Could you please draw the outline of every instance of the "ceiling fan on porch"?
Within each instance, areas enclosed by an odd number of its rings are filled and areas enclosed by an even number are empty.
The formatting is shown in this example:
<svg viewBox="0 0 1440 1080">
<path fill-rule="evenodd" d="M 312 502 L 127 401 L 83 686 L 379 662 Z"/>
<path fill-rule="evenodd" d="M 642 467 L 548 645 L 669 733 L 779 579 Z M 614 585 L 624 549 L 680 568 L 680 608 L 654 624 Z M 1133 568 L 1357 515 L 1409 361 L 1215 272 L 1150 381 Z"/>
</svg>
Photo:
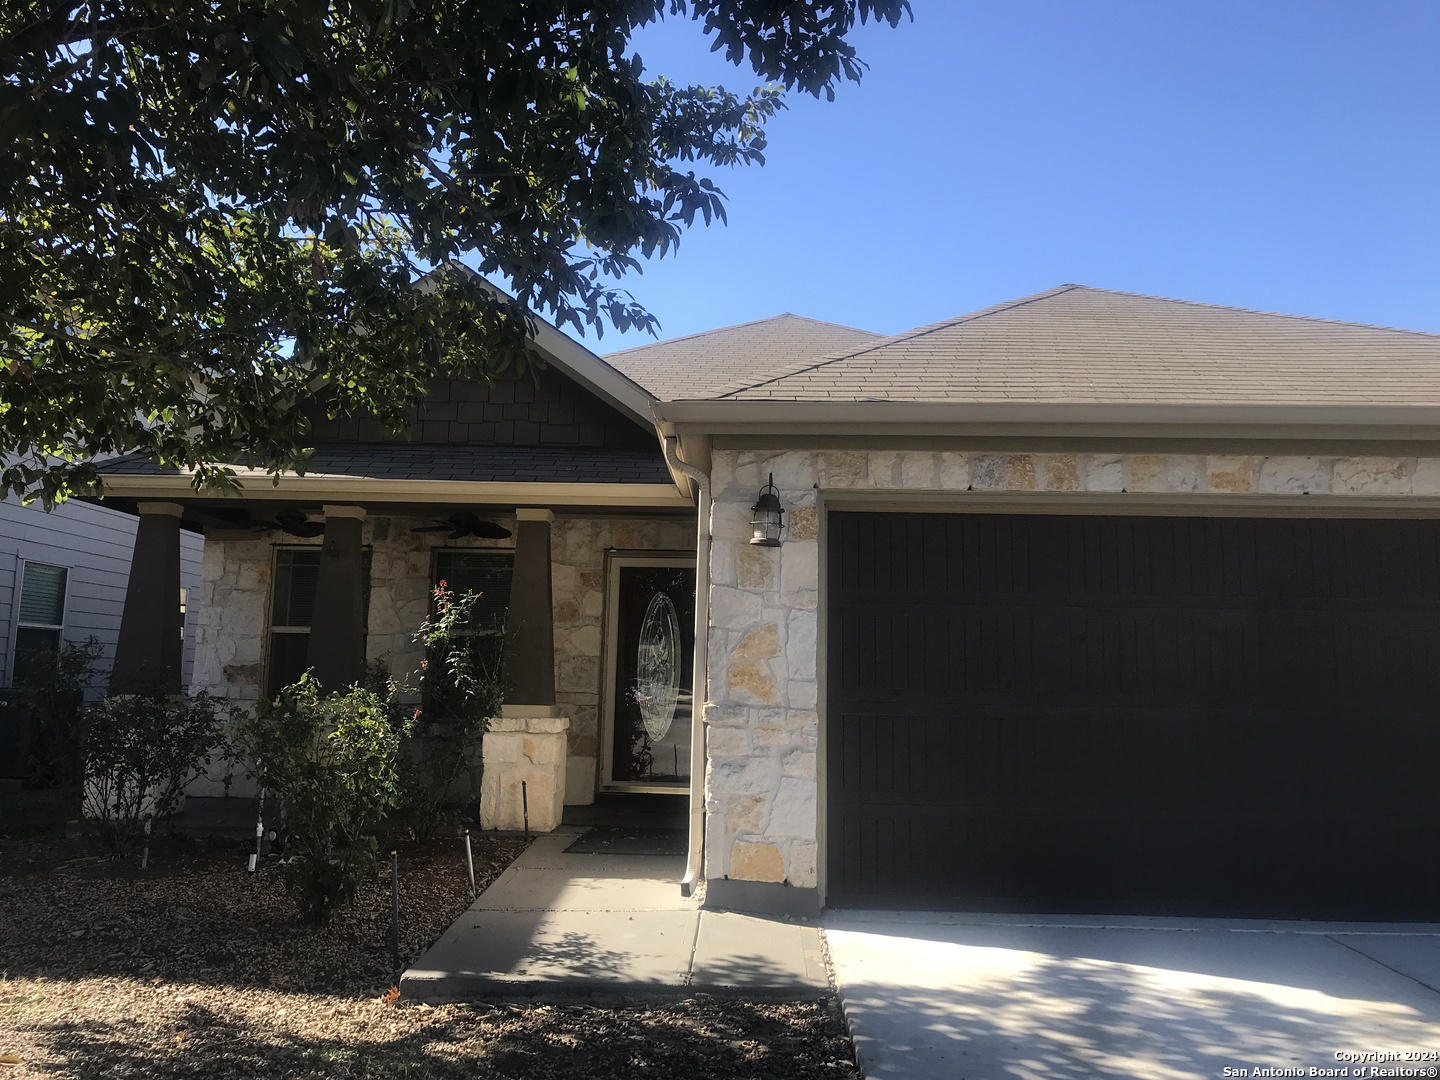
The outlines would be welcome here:
<svg viewBox="0 0 1440 1080">
<path fill-rule="evenodd" d="M 211 509 L 207 513 L 232 527 L 261 531 L 279 530 L 293 536 L 305 538 L 318 537 L 324 533 L 324 521 L 311 521 L 304 512 L 298 509 L 287 507 L 278 511 L 272 520 L 258 519 L 248 510 L 239 508 Z"/>
<path fill-rule="evenodd" d="M 509 530 L 493 522 L 487 521 L 470 511 L 457 511 L 450 514 L 442 523 L 411 528 L 412 533 L 449 532 L 447 539 L 458 539 L 469 536 L 488 539 L 506 539 L 512 535 Z"/>
<path fill-rule="evenodd" d="M 273 521 L 261 521 L 256 524 L 263 528 L 274 528 L 296 537 L 314 537 L 322 535 L 326 529 L 323 521 L 311 521 L 303 511 L 291 508 L 285 508 L 277 512 Z"/>
</svg>

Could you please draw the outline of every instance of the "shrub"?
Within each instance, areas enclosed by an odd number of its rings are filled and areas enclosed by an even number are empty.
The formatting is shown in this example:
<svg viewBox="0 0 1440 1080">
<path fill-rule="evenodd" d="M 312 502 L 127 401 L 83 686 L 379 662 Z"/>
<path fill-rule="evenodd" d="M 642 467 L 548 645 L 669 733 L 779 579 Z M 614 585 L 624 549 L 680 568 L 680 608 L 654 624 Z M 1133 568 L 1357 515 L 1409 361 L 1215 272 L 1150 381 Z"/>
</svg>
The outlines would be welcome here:
<svg viewBox="0 0 1440 1080">
<path fill-rule="evenodd" d="M 482 595 L 476 592 L 457 594 L 443 580 L 433 591 L 435 609 L 414 635 L 414 640 L 425 645 L 427 654 L 420 673 L 422 708 L 416 711 L 414 728 L 406 756 L 406 796 L 401 815 L 416 838 L 425 840 L 457 816 L 451 798 L 455 784 L 471 764 L 490 717 L 498 715 L 508 688 L 505 669 L 507 639 L 503 629 L 476 626 L 475 608 Z"/>
<path fill-rule="evenodd" d="M 285 855 L 281 873 L 287 890 L 305 922 L 321 926 L 352 899 L 368 867 L 373 867 L 376 842 L 370 832 L 401 799 L 398 753 L 407 725 L 393 723 L 383 696 L 359 685 L 342 693 L 322 694 L 319 684 L 308 673 L 269 703 L 263 703 L 252 716 L 238 720 L 236 742 L 247 767 L 268 793 L 278 797 Z"/>
<path fill-rule="evenodd" d="M 156 692 L 110 696 L 81 710 L 85 727 L 83 812 L 99 841 L 116 857 L 126 855 L 142 832 L 145 817 L 157 819 L 175 811 L 188 785 L 205 773 L 216 747 L 225 743 L 215 700 L 203 692 L 192 697 Z"/>
<path fill-rule="evenodd" d="M 412 716 L 413 710 L 398 702 L 397 693 L 406 688 L 394 680 L 388 666 L 383 659 L 367 660 L 360 685 L 385 702 L 387 711 L 393 725 L 400 727 Z"/>
<path fill-rule="evenodd" d="M 81 707 L 86 690 L 92 685 L 101 647 L 94 637 L 83 643 L 63 643 L 58 650 L 45 649 L 26 657 L 16 665 L 16 686 L 21 692 L 23 702 L 35 726 L 36 742 L 31 752 L 31 786 L 41 788 L 61 786 L 74 788 L 80 784 L 85 769 Z"/>
</svg>

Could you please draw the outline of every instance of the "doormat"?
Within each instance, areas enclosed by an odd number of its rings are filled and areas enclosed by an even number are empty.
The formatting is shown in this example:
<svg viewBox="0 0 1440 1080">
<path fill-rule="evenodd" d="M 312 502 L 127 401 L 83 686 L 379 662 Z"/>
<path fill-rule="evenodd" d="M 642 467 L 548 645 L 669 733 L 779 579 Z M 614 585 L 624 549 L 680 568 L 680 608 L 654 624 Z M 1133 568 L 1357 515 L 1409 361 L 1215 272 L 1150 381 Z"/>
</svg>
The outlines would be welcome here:
<svg viewBox="0 0 1440 1080">
<path fill-rule="evenodd" d="M 603 826 L 589 829 L 564 850 L 568 853 L 655 856 L 684 856 L 687 849 L 686 830 L 676 829 Z"/>
</svg>

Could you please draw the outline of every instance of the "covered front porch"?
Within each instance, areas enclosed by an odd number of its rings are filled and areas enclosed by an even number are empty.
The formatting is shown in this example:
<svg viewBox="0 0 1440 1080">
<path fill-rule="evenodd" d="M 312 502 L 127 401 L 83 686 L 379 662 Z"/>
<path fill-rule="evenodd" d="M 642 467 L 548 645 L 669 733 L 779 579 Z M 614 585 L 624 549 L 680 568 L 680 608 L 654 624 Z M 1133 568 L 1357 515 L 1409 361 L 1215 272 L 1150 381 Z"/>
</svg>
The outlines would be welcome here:
<svg viewBox="0 0 1440 1080">
<path fill-rule="evenodd" d="M 243 704 L 271 698 L 308 668 L 326 688 L 343 688 L 381 669 L 406 686 L 401 701 L 421 705 L 415 674 L 427 657 L 414 634 L 433 607 L 433 590 L 444 580 L 453 591 L 482 593 L 478 611 L 505 635 L 509 689 L 491 735 L 510 734 L 521 760 L 509 763 L 528 773 L 533 828 L 559 821 L 561 805 L 587 805 L 604 790 L 681 797 L 690 793 L 695 718 L 691 700 L 695 589 L 694 505 L 662 471 L 651 476 L 624 461 L 611 478 L 595 479 L 596 455 L 590 452 L 590 476 L 573 483 L 376 477 L 328 469 L 280 481 L 242 473 L 241 497 L 198 495 L 181 474 L 111 468 L 106 478 L 107 502 L 139 513 L 141 524 L 116 671 L 117 678 L 159 679 L 178 690 L 178 668 L 168 661 L 170 637 L 154 598 L 178 587 L 173 554 L 181 528 L 203 530 L 207 540 L 202 585 L 190 608 L 196 659 L 190 687 Z M 198 795 L 249 795 L 243 776 L 215 777 L 191 791 Z"/>
</svg>

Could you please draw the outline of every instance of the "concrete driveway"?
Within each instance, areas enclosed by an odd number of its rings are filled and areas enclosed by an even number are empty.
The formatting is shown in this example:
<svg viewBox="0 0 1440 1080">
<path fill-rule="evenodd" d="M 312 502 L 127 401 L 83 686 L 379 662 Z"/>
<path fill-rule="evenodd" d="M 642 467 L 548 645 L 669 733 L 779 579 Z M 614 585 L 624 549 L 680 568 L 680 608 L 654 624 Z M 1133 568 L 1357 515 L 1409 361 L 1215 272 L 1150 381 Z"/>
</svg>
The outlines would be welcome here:
<svg viewBox="0 0 1440 1080">
<path fill-rule="evenodd" d="M 1220 920 L 1104 919 L 840 912 L 825 916 L 824 929 L 839 990 L 867 1078 L 948 1078 L 1064 1080 L 1099 1077 L 1209 1078 L 1277 1075 L 1440 1076 L 1440 926 L 1247 922 Z M 1360 1070 L 1343 1055 L 1414 1053 L 1420 1060 L 1372 1061 Z"/>
</svg>

